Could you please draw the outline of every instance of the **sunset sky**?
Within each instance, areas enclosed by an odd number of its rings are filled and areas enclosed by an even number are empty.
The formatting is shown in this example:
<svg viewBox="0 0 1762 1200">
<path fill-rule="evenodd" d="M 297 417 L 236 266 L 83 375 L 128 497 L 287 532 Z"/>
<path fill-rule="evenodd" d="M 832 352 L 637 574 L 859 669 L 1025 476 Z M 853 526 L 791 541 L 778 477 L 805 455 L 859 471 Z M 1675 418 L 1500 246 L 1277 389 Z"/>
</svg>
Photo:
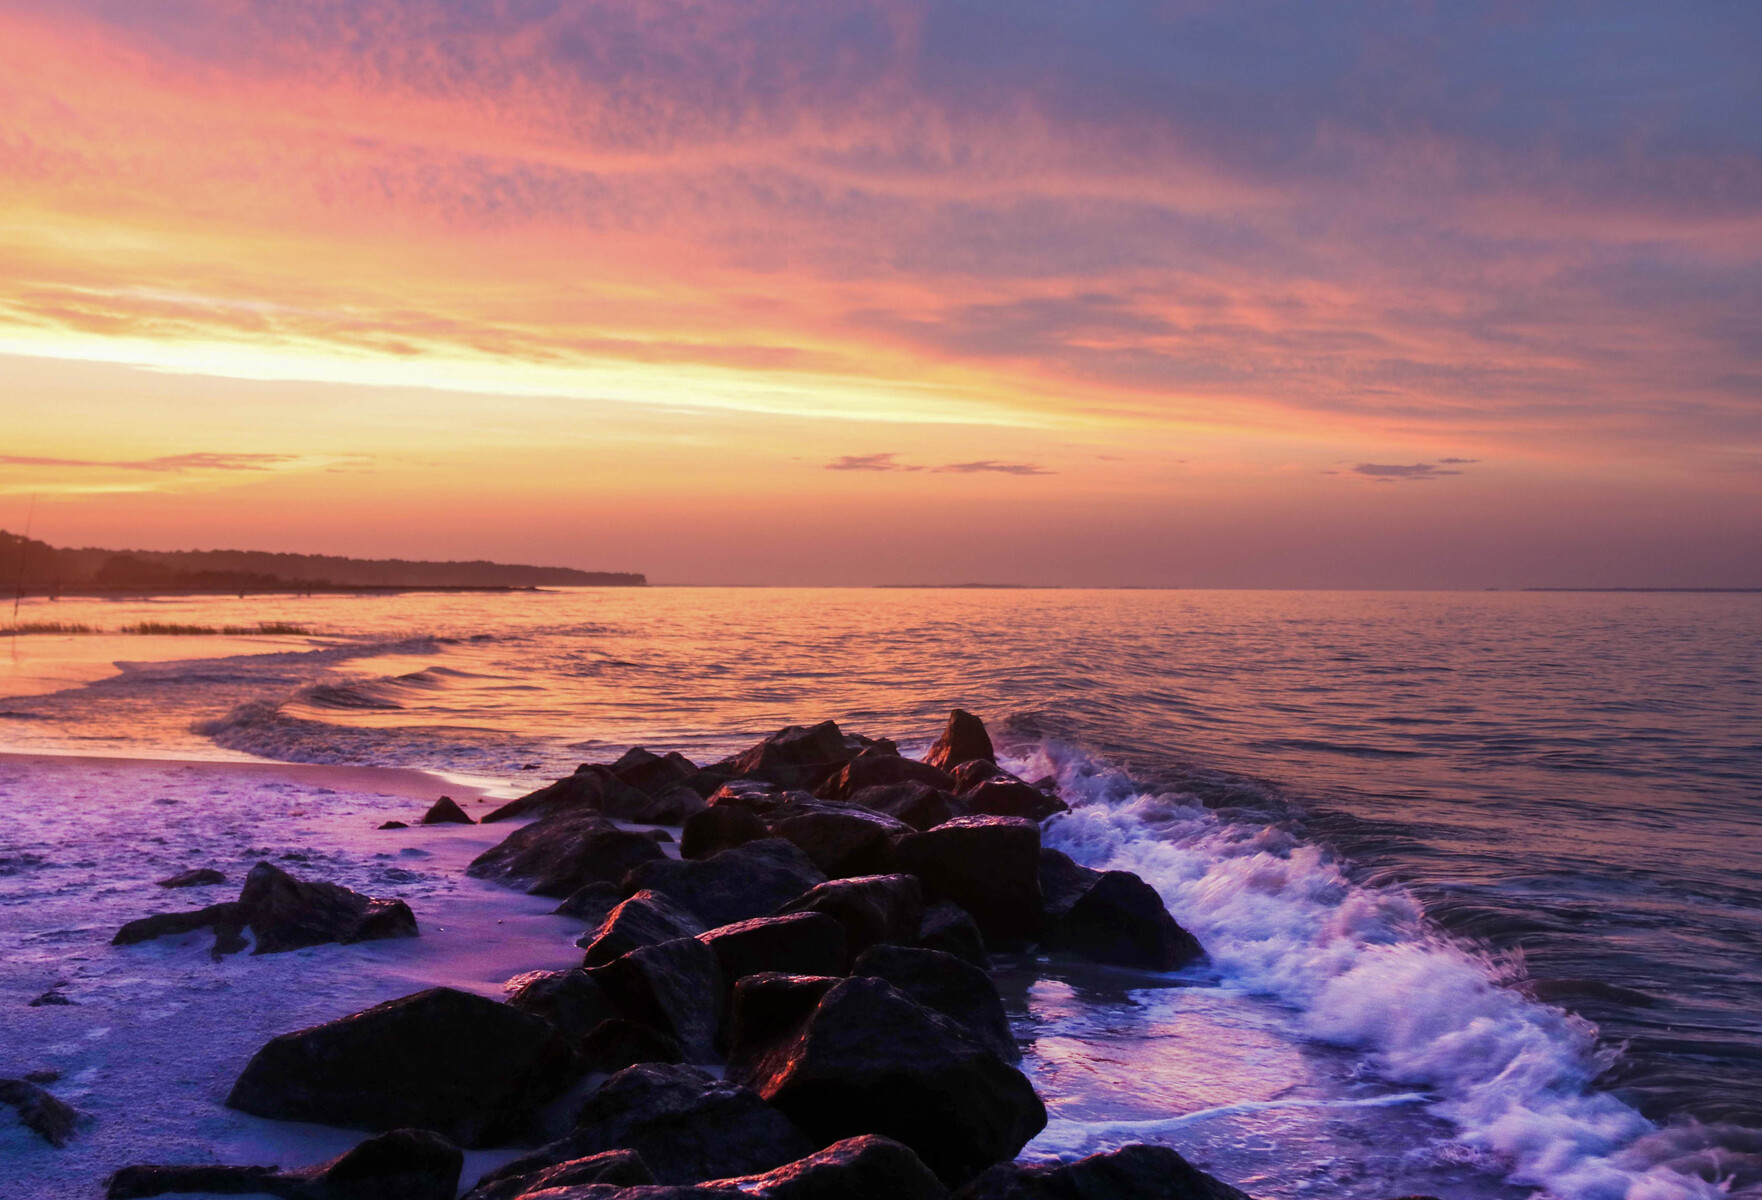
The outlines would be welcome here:
<svg viewBox="0 0 1762 1200">
<path fill-rule="evenodd" d="M 56 543 L 514 560 L 646 572 L 656 582 L 843 583 L 992 581 L 1217 586 L 1762 585 L 1762 3 L 1554 3 L 734 2 L 0 0 L 0 523 Z"/>
</svg>

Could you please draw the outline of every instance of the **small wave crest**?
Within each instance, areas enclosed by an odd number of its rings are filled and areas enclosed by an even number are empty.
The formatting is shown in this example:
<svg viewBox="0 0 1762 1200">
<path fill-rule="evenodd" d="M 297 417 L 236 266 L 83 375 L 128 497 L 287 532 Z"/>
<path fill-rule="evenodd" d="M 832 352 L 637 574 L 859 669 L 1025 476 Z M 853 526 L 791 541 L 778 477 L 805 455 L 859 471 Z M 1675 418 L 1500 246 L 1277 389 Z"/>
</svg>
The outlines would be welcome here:
<svg viewBox="0 0 1762 1200">
<path fill-rule="evenodd" d="M 1045 842 L 1090 867 L 1132 870 L 1156 887 L 1177 919 L 1199 937 L 1227 985 L 1275 998 L 1299 1011 L 1301 1032 L 1317 1042 L 1360 1050 L 1380 1077 L 1395 1086 L 1426 1089 L 1430 1112 L 1450 1122 L 1463 1146 L 1498 1157 L 1510 1181 L 1574 1200 L 1707 1200 L 1727 1194 L 1734 1165 L 1700 1143 L 1690 1148 L 1591 1082 L 1607 1063 L 1596 1051 L 1594 1026 L 1507 986 L 1522 977 L 1521 965 L 1451 942 L 1426 920 L 1421 904 L 1403 887 L 1357 885 L 1335 854 L 1273 825 L 1226 819 L 1189 794 L 1144 792 L 1125 776 L 1064 745 L 1049 742 L 1019 764 L 1028 778 L 1052 774 L 1073 811 L 1049 825 Z"/>
</svg>

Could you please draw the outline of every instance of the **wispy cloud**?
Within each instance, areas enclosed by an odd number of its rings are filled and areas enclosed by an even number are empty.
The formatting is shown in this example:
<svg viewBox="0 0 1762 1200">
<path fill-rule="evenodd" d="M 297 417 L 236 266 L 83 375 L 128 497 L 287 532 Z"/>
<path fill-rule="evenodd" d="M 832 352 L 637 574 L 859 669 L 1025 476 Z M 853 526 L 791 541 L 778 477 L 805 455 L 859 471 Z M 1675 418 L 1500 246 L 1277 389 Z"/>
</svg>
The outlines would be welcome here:
<svg viewBox="0 0 1762 1200">
<path fill-rule="evenodd" d="M 825 469 L 839 471 L 896 472 L 918 472 L 964 474 L 992 473 L 1019 476 L 1048 475 L 1054 472 L 1038 464 L 983 460 L 948 464 L 932 467 L 899 462 L 896 452 L 842 456 L 825 465 Z"/>
<path fill-rule="evenodd" d="M 1393 464 L 1360 463 L 1351 468 L 1354 473 L 1384 482 L 1429 480 L 1445 476 L 1461 475 L 1461 471 L 1443 468 L 1433 463 Z M 1462 462 L 1468 460 L 1446 459 L 1442 462 Z"/>
<path fill-rule="evenodd" d="M 851 455 L 843 456 L 825 465 L 825 469 L 837 471 L 858 471 L 879 472 L 902 471 L 922 471 L 922 467 L 898 463 L 896 453 L 888 452 L 864 455 Z"/>
<path fill-rule="evenodd" d="M 14 455 L 0 455 L 0 465 L 179 473 L 195 471 L 266 471 L 298 461 L 300 456 L 262 453 L 218 453 L 199 452 L 135 460 L 96 460 Z"/>
<path fill-rule="evenodd" d="M 983 460 L 971 462 L 948 464 L 933 468 L 934 473 L 957 473 L 961 474 L 982 473 L 994 473 L 1023 476 L 1055 474 L 1056 473 L 1038 464 L 1001 462 L 993 460 Z"/>
</svg>

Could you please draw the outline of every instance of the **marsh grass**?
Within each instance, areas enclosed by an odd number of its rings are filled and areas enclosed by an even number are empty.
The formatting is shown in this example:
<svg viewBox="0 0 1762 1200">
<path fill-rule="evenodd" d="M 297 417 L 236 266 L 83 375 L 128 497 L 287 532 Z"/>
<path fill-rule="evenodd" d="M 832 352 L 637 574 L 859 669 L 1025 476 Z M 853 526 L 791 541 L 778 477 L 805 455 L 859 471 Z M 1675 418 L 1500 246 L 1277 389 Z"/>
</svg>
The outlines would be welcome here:
<svg viewBox="0 0 1762 1200">
<path fill-rule="evenodd" d="M 152 636 L 214 636 L 303 635 L 307 633 L 306 626 L 285 622 L 260 622 L 251 626 L 234 625 L 214 626 L 158 622 L 141 622 L 123 626 L 120 631 L 129 634 Z"/>
<path fill-rule="evenodd" d="M 13 625 L 0 626 L 0 636 L 16 636 L 38 634 L 86 634 L 99 632 L 97 627 L 81 623 L 55 622 L 26 622 Z"/>
</svg>

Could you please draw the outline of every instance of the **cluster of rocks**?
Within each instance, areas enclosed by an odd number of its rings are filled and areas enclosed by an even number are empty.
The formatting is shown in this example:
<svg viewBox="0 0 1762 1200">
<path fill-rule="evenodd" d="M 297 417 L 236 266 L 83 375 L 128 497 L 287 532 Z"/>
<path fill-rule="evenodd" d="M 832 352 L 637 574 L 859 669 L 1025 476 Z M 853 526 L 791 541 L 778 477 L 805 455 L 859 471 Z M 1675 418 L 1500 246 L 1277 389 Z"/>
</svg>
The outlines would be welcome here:
<svg viewBox="0 0 1762 1200">
<path fill-rule="evenodd" d="M 110 1179 L 111 1197 L 241 1189 L 299 1198 L 454 1196 L 461 1147 L 537 1146 L 476 1182 L 468 1200 L 659 1200 L 663 1197 L 1046 1200 L 1093 1197 L 1235 1200 L 1242 1196 L 1161 1147 L 1133 1146 L 1066 1165 L 1022 1166 L 1011 1161 L 1046 1124 L 989 972 L 991 952 L 1035 947 L 1164 971 L 1202 956 L 1150 887 L 1131 873 L 1090 871 L 1041 844 L 1040 822 L 1065 809 L 1055 796 L 1000 769 L 982 722 L 958 710 L 924 762 L 903 758 L 891 742 L 844 735 L 833 723 L 785 729 L 742 754 L 707 767 L 641 750 L 576 773 L 488 814 L 484 823 L 532 818 L 471 864 L 470 873 L 562 900 L 557 911 L 585 921 L 580 967 L 522 977 L 505 1003 L 449 988 L 433 988 L 271 1040 L 245 1065 L 226 1103 L 254 1115 L 380 1132 L 337 1161 L 309 1169 L 130 1167 Z M 677 859 L 652 835 L 613 822 L 681 825 Z"/>
</svg>

